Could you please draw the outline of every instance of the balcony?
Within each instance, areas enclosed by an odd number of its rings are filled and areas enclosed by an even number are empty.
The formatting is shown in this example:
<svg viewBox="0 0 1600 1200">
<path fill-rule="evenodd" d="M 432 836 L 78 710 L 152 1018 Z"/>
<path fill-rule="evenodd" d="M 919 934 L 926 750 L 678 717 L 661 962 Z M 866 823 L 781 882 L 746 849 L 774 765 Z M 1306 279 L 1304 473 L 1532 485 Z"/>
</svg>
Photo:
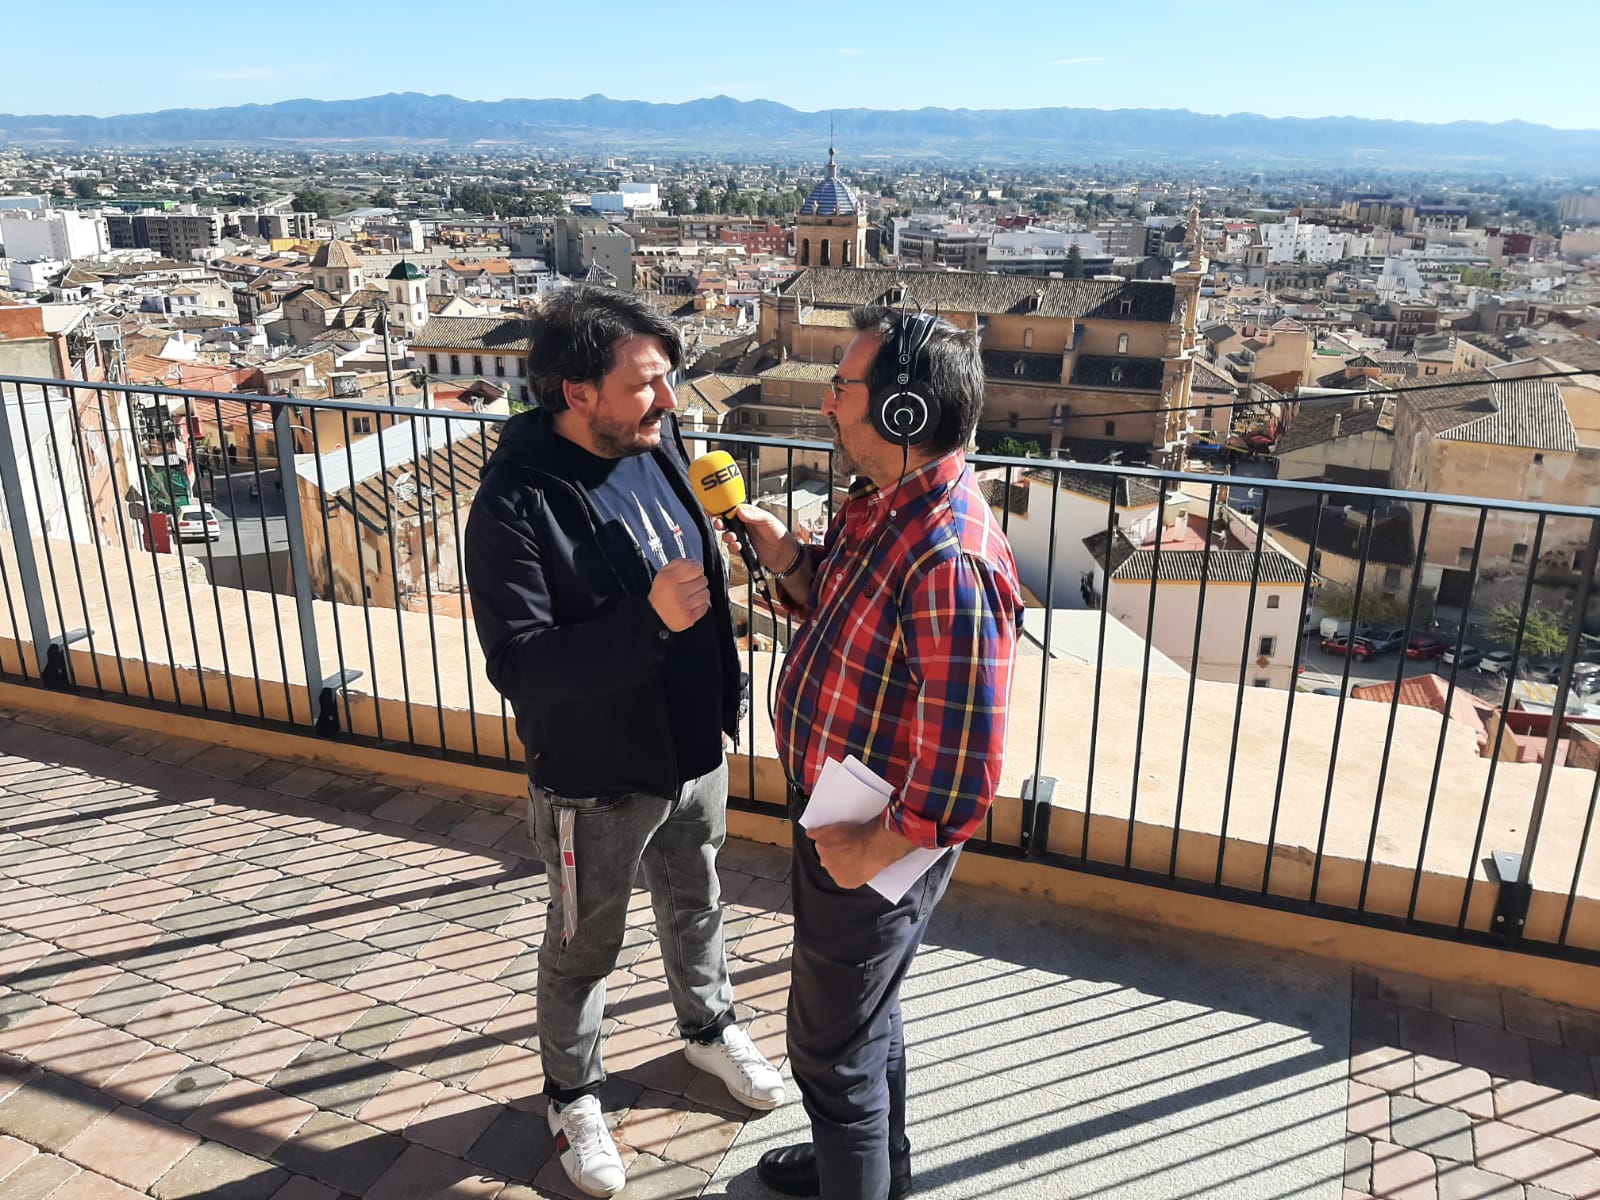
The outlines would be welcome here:
<svg viewBox="0 0 1600 1200">
<path fill-rule="evenodd" d="M 1506 709 L 1515 683 L 1446 668 L 1443 710 L 1353 697 L 1352 682 L 1410 679 L 1419 667 L 1400 658 L 1332 662 L 1297 630 L 1316 605 L 1310 588 L 1268 610 L 1270 530 L 1274 506 L 1318 488 L 1261 481 L 1260 512 L 1228 526 L 1243 570 L 1225 578 L 1218 549 L 1190 588 L 1206 605 L 1173 602 L 1188 546 L 1133 510 L 1216 515 L 1228 478 L 989 459 L 982 464 L 1040 606 L 1017 678 L 1003 791 L 906 989 L 920 1193 L 932 1195 L 1330 1196 L 1348 1184 L 1356 1194 L 1444 1194 L 1490 1176 L 1568 1196 L 1598 1195 L 1592 1113 L 1600 1020 L 1568 1005 L 1594 1005 L 1600 880 L 1590 848 L 1596 782 L 1578 723 L 1545 721 L 1545 740 L 1452 718 L 1457 695 Z M 8 886 L 0 895 L 0 1048 L 40 1071 L 0 1103 L 0 1130 L 52 1154 L 30 1169 L 112 1175 L 140 1193 L 180 1195 L 185 1173 L 236 1171 L 264 1196 L 301 1174 L 348 1193 L 564 1193 L 542 1127 L 529 974 L 543 884 L 514 817 L 521 754 L 463 615 L 454 557 L 476 464 L 496 418 L 409 412 L 413 428 L 355 440 L 347 426 L 374 406 L 331 404 L 348 436 L 297 463 L 288 570 L 270 592 L 213 587 L 209 544 L 143 550 L 125 507 L 112 514 L 120 545 L 38 453 L 0 452 L 10 529 L 1 539 L 0 809 Z M 632 958 L 612 982 L 610 1059 L 622 1141 L 637 1152 L 629 1194 L 754 1196 L 753 1160 L 801 1128 L 795 1105 L 748 1124 L 660 1036 L 669 1015 L 643 901 Z M 735 835 L 723 858 L 736 989 L 773 1052 L 780 1052 L 787 937 L 779 778 L 760 704 L 734 761 Z M 1500 514 L 1533 515 L 1548 550 L 1578 521 L 1593 577 L 1593 513 L 1372 492 L 1372 502 L 1480 515 L 1480 552 Z M 1123 523 L 1148 546 L 1144 583 L 1116 565 L 1092 582 L 1099 607 L 1072 611 L 1058 594 L 1078 595 L 1085 537 Z M 1253 685 L 1254 654 L 1219 669 L 1214 633 L 1249 649 L 1281 617 L 1284 677 L 1334 681 L 1338 695 Z M 166 1122 L 136 1171 L 81 1132 L 90 1121 Z M 718 444 L 777 470 L 810 445 L 729 436 Z M 1576 695 L 1582 622 L 1571 622 L 1556 691 Z M 1426 586 L 1400 596 L 1409 626 L 1426 626 Z M 1524 873 L 1503 885 L 1491 854 L 1522 853 Z M 762 697 L 771 657 L 749 649 L 746 664 Z M 758 604 L 744 609 L 749 628 L 787 635 Z M 58 428 L 60 464 L 80 462 L 71 428 Z M 1431 560 L 1424 535 L 1409 579 L 1423 581 Z M 1455 641 L 1474 637 L 1469 593 Z M 47 1112 L 75 1113 L 70 1135 Z"/>
</svg>

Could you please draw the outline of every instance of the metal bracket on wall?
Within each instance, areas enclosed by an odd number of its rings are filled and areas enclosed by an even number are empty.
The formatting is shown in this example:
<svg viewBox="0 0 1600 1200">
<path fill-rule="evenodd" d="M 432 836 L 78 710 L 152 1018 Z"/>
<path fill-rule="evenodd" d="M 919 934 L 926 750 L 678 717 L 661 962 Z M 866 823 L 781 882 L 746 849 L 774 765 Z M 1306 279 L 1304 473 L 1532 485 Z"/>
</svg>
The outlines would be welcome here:
<svg viewBox="0 0 1600 1200">
<path fill-rule="evenodd" d="M 1525 931 L 1526 918 L 1531 902 L 1531 882 L 1522 876 L 1522 854 L 1506 851 L 1493 851 L 1489 863 L 1498 883 L 1498 888 L 1490 933 L 1506 944 L 1514 944 L 1520 941 Z"/>
<path fill-rule="evenodd" d="M 1022 811 L 1020 847 L 1025 857 L 1040 859 L 1048 848 L 1050 823 L 1056 779 L 1050 776 L 1030 777 L 1024 781 L 1021 791 Z"/>
<path fill-rule="evenodd" d="M 337 701 L 337 692 L 361 677 L 362 672 L 351 669 L 345 669 L 322 680 L 319 690 L 314 728 L 317 736 L 328 737 L 336 735 L 341 729 Z"/>
<path fill-rule="evenodd" d="M 88 639 L 93 631 L 84 627 L 72 630 L 49 642 L 46 651 L 46 660 L 41 672 L 41 681 L 45 686 L 62 690 L 70 688 L 72 683 L 66 652 L 66 647 L 78 641 Z"/>
</svg>

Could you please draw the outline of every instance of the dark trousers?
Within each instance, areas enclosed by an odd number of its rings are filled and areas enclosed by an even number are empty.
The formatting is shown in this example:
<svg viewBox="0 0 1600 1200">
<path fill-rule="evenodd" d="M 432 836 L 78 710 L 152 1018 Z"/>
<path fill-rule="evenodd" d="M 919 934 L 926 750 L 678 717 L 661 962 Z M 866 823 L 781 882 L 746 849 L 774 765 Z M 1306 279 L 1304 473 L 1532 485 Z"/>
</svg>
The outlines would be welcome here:
<svg viewBox="0 0 1600 1200">
<path fill-rule="evenodd" d="M 949 851 L 893 905 L 869 887 L 846 891 L 836 886 L 822 867 L 810 838 L 795 824 L 792 885 L 795 930 L 787 1036 L 790 1066 L 812 1124 L 822 1200 L 887 1200 L 890 1176 L 910 1172 L 910 1145 L 905 1133 L 906 1069 L 899 991 L 933 910 L 944 891 L 960 850 Z"/>
</svg>

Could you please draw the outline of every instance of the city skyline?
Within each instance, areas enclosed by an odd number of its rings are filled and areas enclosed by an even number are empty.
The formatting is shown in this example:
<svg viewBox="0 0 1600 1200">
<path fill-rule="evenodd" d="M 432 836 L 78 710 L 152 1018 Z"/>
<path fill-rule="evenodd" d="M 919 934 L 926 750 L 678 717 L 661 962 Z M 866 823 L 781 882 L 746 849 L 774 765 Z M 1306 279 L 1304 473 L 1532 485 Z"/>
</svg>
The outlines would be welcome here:
<svg viewBox="0 0 1600 1200">
<path fill-rule="evenodd" d="M 572 8 L 530 12 L 525 4 L 485 0 L 465 10 L 460 53 L 443 56 L 430 30 L 437 8 L 412 0 L 388 4 L 382 31 L 364 11 L 325 9 L 305 36 L 254 39 L 214 28 L 215 8 L 184 0 L 166 6 L 166 23 L 130 22 L 126 6 L 88 0 L 74 8 L 74 21 L 109 35 L 74 49 L 70 75 L 48 54 L 17 56 L 0 91 L 0 113 L 106 116 L 306 99 L 339 100 L 410 90 L 474 100 L 574 98 L 598 93 L 618 99 L 671 103 L 718 95 L 774 101 L 808 113 L 844 108 L 1093 109 L 1185 109 L 1198 113 L 1391 119 L 1433 123 L 1523 120 L 1560 129 L 1596 128 L 1600 83 L 1577 72 L 1542 74 L 1537 88 L 1483 87 L 1462 73 L 1504 13 L 1484 0 L 1465 0 L 1428 27 L 1425 55 L 1393 41 L 1397 6 L 1362 0 L 1342 7 L 1336 20 L 1220 22 L 1197 0 L 1153 0 L 1131 25 L 1126 11 L 1022 1 L 1007 7 L 1005 21 L 982 27 L 953 2 L 929 0 L 909 15 L 880 5 L 798 23 L 793 12 L 710 0 L 674 21 L 671 10 L 626 0 L 608 7 L 603 25 Z M 60 37 L 56 10 L 26 8 L 7 15 L 10 44 L 47 46 Z M 209 35 L 178 56 L 168 46 L 173 30 L 197 26 Z M 1305 57 L 1325 45 L 1323 75 Z M 472 69 L 474 47 L 490 69 Z M 800 29 L 817 40 L 796 45 Z"/>
</svg>

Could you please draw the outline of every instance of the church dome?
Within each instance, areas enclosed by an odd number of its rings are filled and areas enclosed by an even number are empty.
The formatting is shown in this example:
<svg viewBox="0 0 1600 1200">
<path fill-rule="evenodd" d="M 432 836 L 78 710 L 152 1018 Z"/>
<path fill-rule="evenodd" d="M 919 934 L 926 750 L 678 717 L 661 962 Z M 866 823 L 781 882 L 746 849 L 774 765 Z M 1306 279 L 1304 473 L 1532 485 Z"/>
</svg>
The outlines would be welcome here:
<svg viewBox="0 0 1600 1200">
<path fill-rule="evenodd" d="M 388 281 L 413 281 L 422 279 L 423 275 L 418 267 L 403 258 L 393 268 L 386 277 Z"/>
<path fill-rule="evenodd" d="M 858 214 L 861 210 L 858 198 L 852 189 L 842 180 L 838 178 L 833 150 L 830 146 L 829 158 L 824 177 L 811 192 L 799 211 L 801 216 L 846 216 Z"/>
</svg>

